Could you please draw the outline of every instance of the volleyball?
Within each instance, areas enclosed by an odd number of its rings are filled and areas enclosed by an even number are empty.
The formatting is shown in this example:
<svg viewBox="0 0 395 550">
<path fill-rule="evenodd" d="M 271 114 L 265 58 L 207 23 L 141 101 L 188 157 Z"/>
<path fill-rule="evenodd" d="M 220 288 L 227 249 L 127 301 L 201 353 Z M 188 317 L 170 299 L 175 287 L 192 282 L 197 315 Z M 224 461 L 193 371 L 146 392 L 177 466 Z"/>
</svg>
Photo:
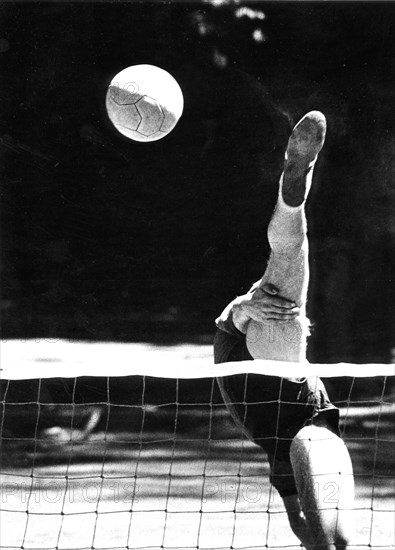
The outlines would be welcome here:
<svg viewBox="0 0 395 550">
<path fill-rule="evenodd" d="M 182 114 L 184 102 L 181 89 L 175 78 L 165 70 L 153 65 L 141 64 L 125 68 L 114 76 L 108 88 L 106 98 L 106 107 L 109 118 L 116 129 L 123 135 L 130 139 L 141 142 L 152 142 L 163 138 L 173 130 Z"/>
</svg>

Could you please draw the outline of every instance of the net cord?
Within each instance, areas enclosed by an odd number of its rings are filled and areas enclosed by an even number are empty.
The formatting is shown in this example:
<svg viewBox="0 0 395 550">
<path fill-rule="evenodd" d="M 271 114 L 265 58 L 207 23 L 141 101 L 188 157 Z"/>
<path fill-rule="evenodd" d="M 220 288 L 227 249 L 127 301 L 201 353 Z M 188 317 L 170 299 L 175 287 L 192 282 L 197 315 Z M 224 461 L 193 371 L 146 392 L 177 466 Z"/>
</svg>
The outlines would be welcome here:
<svg viewBox="0 0 395 550">
<path fill-rule="evenodd" d="M 150 347 L 147 352 L 146 347 L 130 344 L 72 342 L 68 341 L 44 342 L 33 342 L 8 341 L 0 345 L 0 378 L 4 380 L 63 378 L 74 378 L 83 376 L 96 377 L 148 376 L 159 378 L 188 379 L 213 378 L 247 373 L 288 378 L 315 376 L 323 378 L 340 377 L 374 377 L 395 375 L 395 364 L 378 363 L 360 364 L 343 362 L 334 364 L 256 360 L 214 364 L 212 355 L 206 352 L 197 358 L 191 358 L 188 353 L 188 346 L 175 346 L 171 353 L 164 353 L 160 348 Z"/>
</svg>

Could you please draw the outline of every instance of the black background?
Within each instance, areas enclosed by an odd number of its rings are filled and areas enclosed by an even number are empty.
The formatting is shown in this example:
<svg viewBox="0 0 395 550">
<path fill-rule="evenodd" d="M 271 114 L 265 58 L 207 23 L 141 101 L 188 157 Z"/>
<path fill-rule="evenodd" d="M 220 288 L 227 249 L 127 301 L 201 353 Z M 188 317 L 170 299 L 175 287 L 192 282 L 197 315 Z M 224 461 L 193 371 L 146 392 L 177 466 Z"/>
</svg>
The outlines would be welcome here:
<svg viewBox="0 0 395 550">
<path fill-rule="evenodd" d="M 1 4 L 2 33 L 0 38 L 1 82 L 2 334 L 4 338 L 42 337 L 105 340 L 175 342 L 184 341 L 210 342 L 214 329 L 214 319 L 228 301 L 262 275 L 267 257 L 266 227 L 275 203 L 282 159 L 291 126 L 309 109 L 323 110 L 328 120 L 328 140 L 317 164 L 315 182 L 308 204 L 312 273 L 308 313 L 314 325 L 308 354 L 311 361 L 388 361 L 394 344 L 393 253 L 395 241 L 394 204 L 393 27 L 395 7 L 391 2 L 253 3 L 170 3 L 32 2 Z M 109 123 L 103 103 L 110 79 L 121 69 L 140 62 L 161 66 L 176 77 L 184 91 L 185 111 L 174 132 L 159 142 L 143 144 L 124 139 Z M 265 14 L 264 20 L 240 14 L 243 6 Z M 261 41 L 253 38 L 259 28 Z"/>
</svg>

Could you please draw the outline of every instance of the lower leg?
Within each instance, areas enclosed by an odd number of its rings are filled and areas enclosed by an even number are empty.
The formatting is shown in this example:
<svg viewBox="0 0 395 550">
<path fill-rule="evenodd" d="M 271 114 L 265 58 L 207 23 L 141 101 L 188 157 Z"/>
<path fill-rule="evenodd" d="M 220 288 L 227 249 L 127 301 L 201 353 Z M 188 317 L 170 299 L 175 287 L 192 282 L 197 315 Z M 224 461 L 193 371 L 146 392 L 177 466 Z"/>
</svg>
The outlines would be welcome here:
<svg viewBox="0 0 395 550">
<path fill-rule="evenodd" d="M 304 210 L 304 203 L 310 187 L 313 169 L 316 158 L 323 145 L 325 137 L 325 117 L 320 113 L 311 111 L 295 127 L 289 140 L 285 158 L 284 169 L 280 182 L 278 201 L 268 229 L 268 236 L 271 252 L 266 270 L 260 282 L 261 287 L 274 286 L 282 297 L 295 302 L 301 311 L 299 318 L 286 323 L 273 320 L 264 324 L 251 321 L 247 331 L 247 346 L 253 358 L 260 359 L 295 361 L 303 361 L 306 357 L 306 341 L 308 333 L 308 325 L 305 309 L 309 278 L 307 228 Z"/>
<path fill-rule="evenodd" d="M 289 140 L 285 156 L 284 169 L 280 180 L 278 201 L 268 228 L 268 239 L 272 251 L 267 268 L 261 282 L 270 283 L 277 287 L 280 295 L 297 303 L 299 307 L 305 302 L 308 284 L 307 245 L 307 227 L 304 209 L 306 199 L 310 189 L 314 165 L 324 142 L 326 125 L 325 117 L 321 113 L 313 111 L 301 119 L 294 129 Z"/>
</svg>

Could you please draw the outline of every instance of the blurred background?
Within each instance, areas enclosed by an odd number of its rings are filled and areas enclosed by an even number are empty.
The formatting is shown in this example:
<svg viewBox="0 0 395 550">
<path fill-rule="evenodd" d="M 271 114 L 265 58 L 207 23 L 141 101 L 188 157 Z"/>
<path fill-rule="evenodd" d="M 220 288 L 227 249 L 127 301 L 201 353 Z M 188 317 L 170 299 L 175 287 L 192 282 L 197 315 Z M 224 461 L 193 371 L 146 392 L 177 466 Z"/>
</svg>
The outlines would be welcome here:
<svg viewBox="0 0 395 550">
<path fill-rule="evenodd" d="M 328 139 L 316 168 L 316 178 L 308 204 L 312 273 L 308 308 L 313 327 L 308 359 L 318 362 L 389 362 L 395 345 L 394 266 L 395 225 L 394 142 L 394 3 L 351 3 L 212 1 L 196 3 L 9 2 L 0 5 L 1 117 L 0 129 L 1 199 L 2 338 L 59 338 L 168 343 L 211 343 L 215 318 L 227 303 L 262 275 L 268 255 L 266 229 L 275 203 L 284 152 L 291 127 L 307 110 L 320 109 L 328 119 Z M 114 75 L 125 66 L 148 62 L 170 71 L 181 84 L 185 101 L 184 115 L 174 131 L 164 139 L 147 145 L 123 138 L 110 124 L 104 108 L 106 88 Z"/>
</svg>

